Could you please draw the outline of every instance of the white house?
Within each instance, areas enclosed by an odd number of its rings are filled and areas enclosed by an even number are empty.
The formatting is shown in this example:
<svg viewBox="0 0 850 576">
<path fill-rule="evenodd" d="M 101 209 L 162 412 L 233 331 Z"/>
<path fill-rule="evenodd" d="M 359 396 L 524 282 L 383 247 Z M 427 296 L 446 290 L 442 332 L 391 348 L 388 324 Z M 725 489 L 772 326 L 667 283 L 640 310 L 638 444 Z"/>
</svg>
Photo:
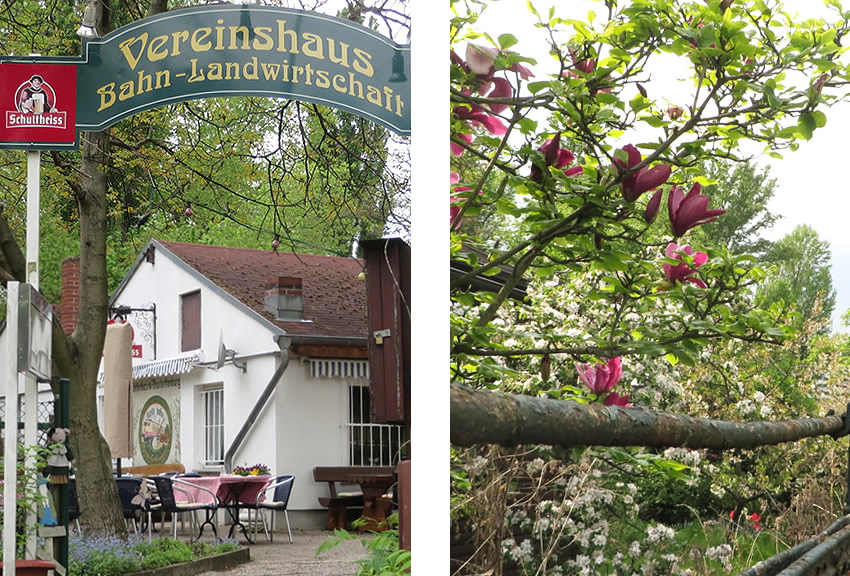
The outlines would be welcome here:
<svg viewBox="0 0 850 576">
<path fill-rule="evenodd" d="M 133 431 L 135 450 L 132 464 L 182 463 L 186 469 L 213 474 L 240 465 L 267 464 L 274 474 L 294 474 L 296 478 L 289 512 L 294 527 L 323 527 L 326 516 L 317 499 L 327 495 L 327 485 L 312 481 L 313 466 L 388 465 L 396 462 L 406 440 L 403 426 L 369 423 L 366 292 L 361 261 L 354 259 L 158 241 L 154 240 L 147 245 L 110 300 L 112 312 L 133 326 Z M 63 300 L 60 312 L 63 322 L 71 322 L 74 298 L 64 295 L 64 284 L 73 285 L 75 261 L 63 262 Z"/>
</svg>

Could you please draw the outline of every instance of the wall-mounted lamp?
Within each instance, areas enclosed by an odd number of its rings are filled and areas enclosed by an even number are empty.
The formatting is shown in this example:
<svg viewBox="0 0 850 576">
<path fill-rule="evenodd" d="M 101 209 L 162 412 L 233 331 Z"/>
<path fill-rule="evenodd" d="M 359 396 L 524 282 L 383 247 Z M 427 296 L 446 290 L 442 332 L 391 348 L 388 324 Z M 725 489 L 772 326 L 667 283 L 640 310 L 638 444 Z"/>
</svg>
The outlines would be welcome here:
<svg viewBox="0 0 850 576">
<path fill-rule="evenodd" d="M 391 75 L 388 82 L 404 82 L 408 80 L 404 72 L 404 57 L 400 51 L 396 51 L 393 56 L 392 61 L 392 68 Z"/>
<path fill-rule="evenodd" d="M 96 30 L 97 18 L 97 5 L 96 0 L 88 0 L 84 12 L 81 25 L 77 31 L 76 34 L 82 38 L 91 38 L 98 37 L 100 33 Z"/>
</svg>

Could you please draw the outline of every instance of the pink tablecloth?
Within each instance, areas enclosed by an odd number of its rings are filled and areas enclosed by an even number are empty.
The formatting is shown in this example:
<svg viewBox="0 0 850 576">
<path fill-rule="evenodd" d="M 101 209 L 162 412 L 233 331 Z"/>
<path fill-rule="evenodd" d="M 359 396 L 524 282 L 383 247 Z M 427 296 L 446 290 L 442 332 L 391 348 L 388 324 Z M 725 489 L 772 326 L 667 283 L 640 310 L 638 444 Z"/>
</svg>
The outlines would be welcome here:
<svg viewBox="0 0 850 576">
<path fill-rule="evenodd" d="M 215 493 L 221 504 L 233 503 L 237 494 L 239 503 L 250 504 L 255 504 L 258 495 L 269 482 L 270 476 L 248 476 L 222 475 L 217 477 L 199 477 L 177 478 L 181 482 L 175 483 L 175 497 L 178 502 L 210 503 L 213 499 L 209 493 L 194 487 L 200 487 Z"/>
</svg>

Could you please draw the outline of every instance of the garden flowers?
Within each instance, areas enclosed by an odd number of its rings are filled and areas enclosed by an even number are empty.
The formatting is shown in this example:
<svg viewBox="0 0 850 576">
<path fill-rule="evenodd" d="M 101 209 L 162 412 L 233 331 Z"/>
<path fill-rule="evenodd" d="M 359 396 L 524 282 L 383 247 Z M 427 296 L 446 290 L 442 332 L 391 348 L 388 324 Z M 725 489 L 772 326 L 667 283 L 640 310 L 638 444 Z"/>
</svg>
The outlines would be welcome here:
<svg viewBox="0 0 850 576">
<path fill-rule="evenodd" d="M 252 466 L 238 466 L 234 468 L 233 473 L 234 475 L 243 476 L 249 476 L 270 475 L 270 468 L 263 464 L 256 464 Z"/>
<path fill-rule="evenodd" d="M 694 253 L 689 245 L 679 246 L 672 242 L 666 246 L 665 254 L 668 259 L 677 260 L 681 263 L 674 265 L 664 262 L 663 267 L 664 273 L 670 283 L 676 283 L 689 282 L 694 284 L 701 288 L 708 288 L 704 281 L 693 276 L 696 272 L 696 268 L 700 267 L 709 259 L 706 253 L 698 251 Z M 683 258 L 683 254 L 692 258 L 693 269 Z"/>
<path fill-rule="evenodd" d="M 630 202 L 634 202 L 645 192 L 652 190 L 665 183 L 671 174 L 671 166 L 667 164 L 657 164 L 651 168 L 644 167 L 624 177 L 621 182 L 621 189 L 623 197 Z M 640 153 L 635 146 L 629 144 L 622 149 L 628 154 L 628 161 L 624 162 L 618 158 L 614 158 L 614 163 L 620 172 L 625 172 L 635 167 L 641 162 L 642 158 Z"/>
<path fill-rule="evenodd" d="M 619 381 L 622 377 L 621 358 L 617 357 L 592 365 L 575 363 L 575 367 L 578 372 L 579 378 L 590 390 L 594 394 L 600 397 L 611 390 Z M 615 405 L 627 407 L 634 406 L 629 401 L 628 396 L 622 396 L 612 391 L 604 400 L 605 405 Z"/>
<path fill-rule="evenodd" d="M 546 167 L 553 166 L 558 169 L 564 168 L 570 164 L 575 160 L 574 154 L 568 150 L 560 147 L 560 131 L 553 138 L 549 139 L 540 147 L 539 151 L 543 154 Z M 532 166 L 529 178 L 535 182 L 541 183 L 543 179 L 543 170 L 536 164 Z M 574 166 L 564 170 L 564 174 L 568 177 L 572 177 L 582 173 L 583 169 L 581 166 Z"/>
<path fill-rule="evenodd" d="M 668 196 L 668 210 L 672 229 L 675 237 L 679 237 L 685 234 L 690 229 L 700 225 L 714 221 L 727 210 L 708 210 L 709 197 L 701 193 L 701 186 L 696 182 L 686 196 L 683 189 L 677 186 L 672 187 Z"/>
</svg>

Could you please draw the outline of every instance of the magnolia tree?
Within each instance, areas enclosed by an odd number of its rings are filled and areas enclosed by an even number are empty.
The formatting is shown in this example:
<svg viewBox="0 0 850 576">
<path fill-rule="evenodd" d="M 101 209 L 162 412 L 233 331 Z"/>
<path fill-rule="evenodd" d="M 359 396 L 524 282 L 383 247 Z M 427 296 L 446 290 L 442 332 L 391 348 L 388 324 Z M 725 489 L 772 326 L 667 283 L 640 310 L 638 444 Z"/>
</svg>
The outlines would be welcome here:
<svg viewBox="0 0 850 576">
<path fill-rule="evenodd" d="M 769 344 L 787 353 L 793 326 L 779 305 L 762 305 L 754 290 L 765 277 L 756 258 L 701 241 L 698 230 L 725 216 L 702 189 L 713 182 L 700 168 L 716 159 L 741 160 L 757 152 L 777 156 L 794 149 L 827 121 L 824 109 L 844 98 L 848 71 L 839 60 L 847 27 L 840 5 L 830 1 L 837 22 L 793 19 L 774 2 L 715 0 L 696 2 L 642 0 L 629 3 L 604 2 L 593 17 L 576 21 L 565 6 L 543 14 L 528 4 L 549 44 L 556 69 L 546 74 L 513 34 L 476 30 L 477 12 L 487 4 L 452 2 L 450 122 L 451 134 L 450 222 L 452 257 L 460 271 L 452 279 L 452 381 L 472 386 L 623 406 L 633 405 L 682 410 L 716 407 L 727 416 L 771 417 L 783 398 L 768 384 L 747 390 L 738 374 L 771 356 L 758 345 Z M 608 525 L 595 516 L 603 507 L 591 503 L 589 516 L 573 526 L 552 524 L 554 518 L 578 518 L 577 494 L 558 503 L 545 496 L 521 508 L 538 543 L 554 543 L 530 550 L 518 539 L 507 539 L 502 551 L 519 563 L 543 566 L 563 552 L 545 533 L 579 543 L 580 555 L 572 548 L 571 566 L 579 573 L 608 541 Z M 482 464 L 500 457 L 475 451 L 464 456 L 470 475 L 488 486 L 510 485 L 486 474 L 535 475 L 537 485 L 579 487 L 576 478 L 627 507 L 634 505 L 630 487 L 594 483 L 586 455 L 556 469 L 545 460 L 493 469 Z M 724 405 L 721 392 L 710 398 L 687 386 L 687 379 L 709 372 L 714 361 L 729 397 Z M 737 495 L 733 518 L 752 517 L 743 511 L 750 495 Z M 481 278 L 495 280 L 493 292 L 474 291 Z M 713 560 L 725 565 L 732 550 L 713 550 Z M 658 569 L 671 567 L 676 555 L 655 558 Z M 653 531 L 654 542 L 666 540 L 665 529 Z M 497 523 L 514 517 L 497 508 Z M 669 79 L 688 78 L 672 92 Z M 729 361 L 711 355 L 722 350 Z"/>
<path fill-rule="evenodd" d="M 453 19 L 451 62 L 451 212 L 452 258 L 467 262 L 469 271 L 453 278 L 453 379 L 488 382 L 489 370 L 510 369 L 510 362 L 484 362 L 489 358 L 539 357 L 543 376 L 555 357 L 594 362 L 637 354 L 668 357 L 690 364 L 708 342 L 726 339 L 778 343 L 786 333 L 785 319 L 774 310 L 757 307 L 750 288 L 763 278 L 752 257 L 696 245 L 688 239 L 694 228 L 721 218 L 724 211 L 710 208 L 711 199 L 700 189 L 709 181 L 696 167 L 713 157 L 740 158 L 743 142 L 760 145 L 773 156 L 807 138 L 827 120 L 821 109 L 841 98 L 847 72 L 838 59 L 845 27 L 818 20 L 794 21 L 773 3 L 716 1 L 692 3 L 658 0 L 618 6 L 607 2 L 607 17 L 586 22 L 538 14 L 540 33 L 548 36 L 559 70 L 551 76 L 535 73 L 536 61 L 523 55 L 515 37 L 472 32 L 473 14 Z M 533 311 L 508 299 L 523 279 L 559 284 L 579 274 L 583 279 L 580 302 L 550 302 L 550 307 L 601 306 L 607 311 L 590 330 L 551 322 L 536 333 L 518 335 L 508 317 L 521 319 Z M 652 89 L 670 67 L 674 76 L 691 71 L 689 100 L 672 102 Z M 496 295 L 466 292 L 473 278 L 503 273 Z M 500 226 L 480 235 L 467 217 L 483 213 Z M 665 69 L 650 71 L 654 58 L 665 56 Z M 643 323 L 648 311 L 655 311 L 652 324 Z M 612 370 L 607 363 L 589 370 Z M 593 393 L 609 392 L 594 384 Z"/>
</svg>

